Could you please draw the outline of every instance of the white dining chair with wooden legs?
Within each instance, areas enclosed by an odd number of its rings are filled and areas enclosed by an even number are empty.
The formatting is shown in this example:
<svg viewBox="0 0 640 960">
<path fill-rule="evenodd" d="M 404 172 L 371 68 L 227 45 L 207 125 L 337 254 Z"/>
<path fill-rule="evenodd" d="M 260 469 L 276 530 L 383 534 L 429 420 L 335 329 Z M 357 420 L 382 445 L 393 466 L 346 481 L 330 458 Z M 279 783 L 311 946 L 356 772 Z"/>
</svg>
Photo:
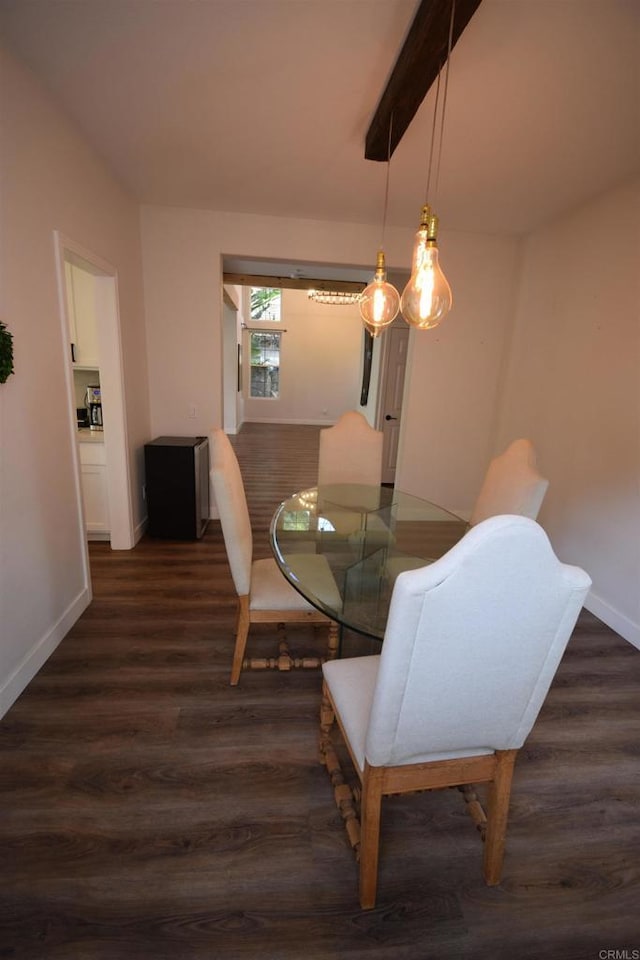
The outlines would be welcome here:
<svg viewBox="0 0 640 960">
<path fill-rule="evenodd" d="M 334 787 L 335 798 L 360 864 L 360 901 L 363 909 L 375 906 L 382 798 L 386 795 L 456 786 L 461 789 L 467 808 L 484 839 L 484 879 L 489 886 L 500 883 L 513 770 L 517 754 L 533 726 L 548 691 L 592 581 L 582 569 L 559 562 L 543 529 L 532 519 L 503 514 L 478 524 L 442 558 L 423 568 L 400 573 L 395 583 L 381 654 L 325 663 L 320 742 L 322 757 Z M 336 718 L 361 784 L 354 792 L 345 781 L 332 738 Z M 488 784 L 486 813 L 474 785 Z"/>
<path fill-rule="evenodd" d="M 341 511 L 336 511 L 327 506 L 326 517 L 339 534 L 353 525 L 353 514 L 346 513 L 344 508 L 350 504 L 356 509 L 364 508 L 372 513 L 369 519 L 369 537 L 372 530 L 379 526 L 383 539 L 388 537 L 388 530 L 379 518 L 372 515 L 379 508 L 382 471 L 383 443 L 383 433 L 370 426 L 362 413 L 352 410 L 342 414 L 333 426 L 320 430 L 318 461 L 318 486 L 341 485 Z"/>
<path fill-rule="evenodd" d="M 475 503 L 469 524 L 473 526 L 489 517 L 501 514 L 514 514 L 536 519 L 548 488 L 550 482 L 537 471 L 535 450 L 531 441 L 524 437 L 511 442 L 503 453 L 491 460 Z"/>
<path fill-rule="evenodd" d="M 379 486 L 381 482 L 383 445 L 383 434 L 370 426 L 363 414 L 356 411 L 348 411 L 343 413 L 335 424 L 320 431 L 319 441 L 318 484 L 359 484 Z"/>
<path fill-rule="evenodd" d="M 310 624 L 326 628 L 329 635 L 326 658 L 335 658 L 338 647 L 338 626 L 335 622 L 301 596 L 285 578 L 273 558 L 254 560 L 251 524 L 240 467 L 230 441 L 222 429 L 216 429 L 210 435 L 211 461 L 211 479 L 233 581 L 238 597 L 235 643 L 230 683 L 236 686 L 243 668 L 291 670 L 297 668 L 319 668 L 325 657 L 292 657 L 284 632 L 284 624 Z M 245 655 L 250 626 L 257 623 L 270 623 L 282 625 L 278 656 L 246 659 Z M 309 568 L 309 577 L 316 585 L 318 597 L 325 599 L 331 609 L 339 609 L 340 597 L 335 581 L 324 556 L 308 553 L 300 561 Z"/>
</svg>

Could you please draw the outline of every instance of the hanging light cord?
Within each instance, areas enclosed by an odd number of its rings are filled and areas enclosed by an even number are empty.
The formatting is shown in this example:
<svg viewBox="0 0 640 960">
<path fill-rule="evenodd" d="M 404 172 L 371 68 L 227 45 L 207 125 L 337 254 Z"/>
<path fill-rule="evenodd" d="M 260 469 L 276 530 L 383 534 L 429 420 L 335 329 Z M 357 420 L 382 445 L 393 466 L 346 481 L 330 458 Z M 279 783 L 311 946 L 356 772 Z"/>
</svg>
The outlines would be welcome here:
<svg viewBox="0 0 640 960">
<path fill-rule="evenodd" d="M 387 213 L 389 189 L 390 162 L 391 150 L 391 145 L 393 118 L 393 111 L 390 116 L 389 127 L 387 157 L 385 193 L 383 210 L 382 233 L 380 249 L 384 250 L 385 233 Z"/>
<path fill-rule="evenodd" d="M 432 125 L 427 179 L 425 195 L 425 206 L 429 200 L 430 185 L 432 169 L 436 130 L 436 124 L 440 94 L 440 88 L 441 70 L 438 70 L 437 83 Z"/>
<path fill-rule="evenodd" d="M 441 119 L 439 145 L 434 192 L 434 200 L 437 200 L 440 170 L 443 143 L 444 127 L 447 99 L 449 72 L 449 67 L 452 45 L 452 40 L 455 12 L 455 0 L 452 0 L 449 30 L 447 56 L 445 70 L 445 79 Z"/>
</svg>

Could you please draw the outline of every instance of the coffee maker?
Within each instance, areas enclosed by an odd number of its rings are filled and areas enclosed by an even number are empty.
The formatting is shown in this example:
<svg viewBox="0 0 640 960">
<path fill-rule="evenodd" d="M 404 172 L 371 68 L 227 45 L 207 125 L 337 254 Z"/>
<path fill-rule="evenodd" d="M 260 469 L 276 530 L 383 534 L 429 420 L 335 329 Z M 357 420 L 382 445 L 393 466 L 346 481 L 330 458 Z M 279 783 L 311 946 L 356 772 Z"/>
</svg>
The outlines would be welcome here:
<svg viewBox="0 0 640 960">
<path fill-rule="evenodd" d="M 86 396 L 86 404 L 88 412 L 89 425 L 91 430 L 103 430 L 102 408 L 101 399 L 101 389 L 99 385 L 91 385 L 87 387 Z"/>
</svg>

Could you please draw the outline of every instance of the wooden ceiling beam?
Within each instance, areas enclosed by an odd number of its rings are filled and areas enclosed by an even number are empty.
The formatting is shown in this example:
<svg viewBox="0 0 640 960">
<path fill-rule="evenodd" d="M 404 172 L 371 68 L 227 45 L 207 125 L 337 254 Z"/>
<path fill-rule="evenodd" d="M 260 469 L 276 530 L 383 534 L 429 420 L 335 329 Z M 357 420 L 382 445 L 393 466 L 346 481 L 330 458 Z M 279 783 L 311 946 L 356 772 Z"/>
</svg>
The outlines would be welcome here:
<svg viewBox="0 0 640 960">
<path fill-rule="evenodd" d="M 365 139 L 365 159 L 385 162 L 392 155 L 447 58 L 452 0 L 423 0 L 420 4 L 370 125 Z M 455 13 L 452 37 L 453 48 L 482 0 L 455 0 Z M 389 145 L 389 128 L 392 115 L 391 140 Z"/>
<path fill-rule="evenodd" d="M 255 275 L 239 273 L 223 272 L 223 282 L 227 284 L 258 287 L 265 287 L 307 290 L 313 289 L 324 292 L 339 291 L 360 293 L 367 286 L 367 282 L 284 277 L 286 276 Z"/>
</svg>

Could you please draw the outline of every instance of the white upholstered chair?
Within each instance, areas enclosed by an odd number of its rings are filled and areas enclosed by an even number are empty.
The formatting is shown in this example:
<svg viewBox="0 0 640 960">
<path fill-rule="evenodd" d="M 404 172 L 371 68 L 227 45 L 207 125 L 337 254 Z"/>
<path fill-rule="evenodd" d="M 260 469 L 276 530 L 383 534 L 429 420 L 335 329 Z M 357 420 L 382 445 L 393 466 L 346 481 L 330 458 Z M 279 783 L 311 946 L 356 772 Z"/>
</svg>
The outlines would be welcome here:
<svg viewBox="0 0 640 960">
<path fill-rule="evenodd" d="M 334 426 L 320 430 L 318 477 L 318 485 L 346 483 L 376 485 L 381 484 L 383 433 L 371 427 L 364 416 L 356 411 L 348 411 L 341 415 Z"/>
<path fill-rule="evenodd" d="M 429 566 L 400 574 L 396 581 L 381 655 L 331 661 L 323 666 L 325 680 L 321 721 L 321 749 L 352 844 L 359 853 L 361 906 L 366 909 L 375 905 L 382 795 L 454 786 L 463 790 L 469 811 L 484 836 L 484 879 L 490 886 L 500 882 L 513 768 L 517 753 L 535 722 L 575 624 L 591 582 L 584 570 L 559 562 L 543 529 L 532 519 L 501 514 L 475 526 L 446 555 Z M 360 816 L 339 768 L 330 730 L 336 716 L 361 783 Z M 475 791 L 467 784 L 489 784 L 486 816 Z"/>
<path fill-rule="evenodd" d="M 540 475 L 536 468 L 536 457 L 534 447 L 530 440 L 522 438 L 512 442 L 503 453 L 492 460 L 488 468 L 481 488 L 475 503 L 470 522 L 473 526 L 489 517 L 501 514 L 514 514 L 536 519 L 550 481 Z"/>
<path fill-rule="evenodd" d="M 218 509 L 230 568 L 238 598 L 238 607 L 235 644 L 230 684 L 237 685 L 243 665 L 249 629 L 252 623 L 306 623 L 327 625 L 329 632 L 328 656 L 335 656 L 338 643 L 338 625 L 306 601 L 287 581 L 273 558 L 253 560 L 253 544 L 250 518 L 239 464 L 230 442 L 223 430 L 213 430 L 210 438 L 211 458 L 211 480 Z M 304 563 L 315 566 L 315 580 L 323 585 L 319 592 L 326 598 L 329 606 L 339 605 L 339 592 L 325 558 L 320 555 L 310 554 L 304 557 Z M 314 664 L 313 658 L 298 662 L 292 659 L 285 644 L 278 657 L 268 661 L 260 660 L 256 665 L 263 667 L 272 666 L 286 671 L 293 666 L 320 666 L 320 661 Z"/>
<path fill-rule="evenodd" d="M 344 489 L 341 493 L 341 503 L 344 507 L 350 505 L 375 511 L 379 507 L 382 470 L 383 434 L 371 427 L 364 416 L 356 411 L 348 411 L 341 415 L 334 426 L 320 430 L 319 448 L 318 485 L 347 484 L 354 485 L 352 493 Z M 338 531 L 353 525 L 353 519 L 344 513 L 336 514 L 329 510 L 327 517 Z M 381 523 L 378 518 L 371 518 L 370 524 L 375 525 Z"/>
</svg>

